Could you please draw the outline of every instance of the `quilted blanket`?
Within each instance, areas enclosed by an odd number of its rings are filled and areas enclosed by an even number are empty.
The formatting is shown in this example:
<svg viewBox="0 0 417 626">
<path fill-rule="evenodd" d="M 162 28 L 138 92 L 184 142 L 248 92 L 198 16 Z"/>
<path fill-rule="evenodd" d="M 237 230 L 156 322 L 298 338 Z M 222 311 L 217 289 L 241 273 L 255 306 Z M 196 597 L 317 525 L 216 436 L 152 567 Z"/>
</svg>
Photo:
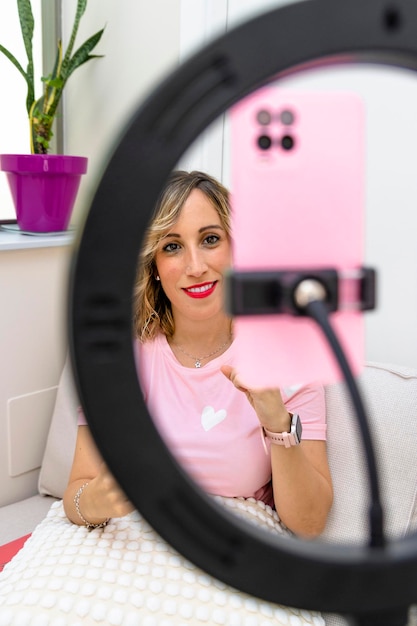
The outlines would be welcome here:
<svg viewBox="0 0 417 626">
<path fill-rule="evenodd" d="M 238 591 L 215 579 L 185 559 L 162 539 L 136 511 L 122 518 L 114 519 L 103 529 L 88 530 L 70 523 L 64 513 L 62 500 L 53 504 L 47 516 L 37 527 L 18 554 L 6 565 L 0 576 L 0 626 L 83 626 L 103 624 L 107 626 L 188 626 L 206 625 L 249 626 L 324 626 L 324 619 L 318 614 L 265 602 Z M 275 512 L 267 506 L 252 499 L 234 499 L 218 498 L 219 502 L 231 507 L 248 520 L 280 533 L 285 532 Z"/>
</svg>

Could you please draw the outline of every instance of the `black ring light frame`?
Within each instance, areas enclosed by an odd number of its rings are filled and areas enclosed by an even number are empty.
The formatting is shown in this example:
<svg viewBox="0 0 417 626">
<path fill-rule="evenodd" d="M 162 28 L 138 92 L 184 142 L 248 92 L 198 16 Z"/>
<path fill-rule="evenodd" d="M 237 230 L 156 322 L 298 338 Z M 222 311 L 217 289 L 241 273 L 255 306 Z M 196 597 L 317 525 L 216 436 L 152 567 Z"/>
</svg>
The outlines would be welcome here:
<svg viewBox="0 0 417 626">
<path fill-rule="evenodd" d="M 221 508 L 199 489 L 175 460 L 162 441 L 150 417 L 138 383 L 132 344 L 132 296 L 138 252 L 158 194 L 169 174 L 190 144 L 208 125 L 233 104 L 268 81 L 310 67 L 368 62 L 415 70 L 417 66 L 417 3 L 413 0 L 308 0 L 276 9 L 246 23 L 213 42 L 172 73 L 139 108 L 124 133 L 109 162 L 96 193 L 80 239 L 73 268 L 70 304 L 70 344 L 78 389 L 92 433 L 108 465 L 132 501 L 157 532 L 187 558 L 220 580 L 265 600 L 302 608 L 350 615 L 362 623 L 405 623 L 408 606 L 417 602 L 417 536 L 413 535 L 387 543 L 385 547 L 335 545 L 276 537 L 242 521 Z"/>
</svg>

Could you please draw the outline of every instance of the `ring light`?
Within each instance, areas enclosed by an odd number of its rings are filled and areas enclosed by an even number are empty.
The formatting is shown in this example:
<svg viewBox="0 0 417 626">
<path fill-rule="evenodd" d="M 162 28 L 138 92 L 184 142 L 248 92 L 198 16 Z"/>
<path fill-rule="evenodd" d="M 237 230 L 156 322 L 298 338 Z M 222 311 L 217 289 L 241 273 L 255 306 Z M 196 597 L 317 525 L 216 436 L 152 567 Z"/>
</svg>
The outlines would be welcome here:
<svg viewBox="0 0 417 626">
<path fill-rule="evenodd" d="M 417 69 L 417 5 L 415 0 L 351 0 L 342 3 L 331 0 L 308 0 L 271 11 L 244 24 L 210 44 L 169 76 L 137 111 L 112 155 L 94 198 L 79 242 L 72 275 L 70 326 L 72 356 L 79 393 L 92 433 L 109 467 L 133 503 L 159 534 L 191 561 L 228 584 L 265 600 L 307 609 L 350 614 L 363 624 L 368 620 L 405 624 L 409 605 L 417 602 L 417 535 L 390 542 L 383 548 L 335 545 L 276 537 L 241 521 L 218 506 L 196 486 L 166 448 L 149 415 L 138 382 L 132 346 L 132 296 L 138 252 L 157 197 L 171 170 L 194 139 L 217 117 L 244 96 L 274 78 L 304 69 L 329 64 L 372 62 L 411 69 Z"/>
</svg>

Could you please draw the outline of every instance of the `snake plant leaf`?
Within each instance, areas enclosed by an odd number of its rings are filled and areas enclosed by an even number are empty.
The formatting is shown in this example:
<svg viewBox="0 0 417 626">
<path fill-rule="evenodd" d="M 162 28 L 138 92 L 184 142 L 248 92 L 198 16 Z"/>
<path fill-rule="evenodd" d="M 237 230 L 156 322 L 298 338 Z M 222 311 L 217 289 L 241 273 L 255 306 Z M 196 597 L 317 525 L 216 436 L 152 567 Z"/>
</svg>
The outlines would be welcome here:
<svg viewBox="0 0 417 626">
<path fill-rule="evenodd" d="M 62 62 L 62 42 L 58 41 L 57 53 L 54 66 L 51 74 L 45 77 L 41 77 L 42 82 L 44 82 L 44 110 L 50 111 L 51 109 L 55 111 L 57 107 L 62 94 L 62 90 L 65 84 L 60 74 Z"/>
<path fill-rule="evenodd" d="M 34 100 L 34 92 L 33 69 L 33 64 L 32 67 L 32 73 L 27 73 L 16 58 L 10 51 L 0 44 L 0 50 L 12 63 L 18 70 L 24 78 L 27 84 L 27 88 L 26 107 L 29 115 L 30 109 Z"/>
<path fill-rule="evenodd" d="M 26 106 L 29 114 L 34 98 L 34 69 L 32 48 L 32 44 L 34 29 L 34 20 L 30 0 L 17 0 L 18 11 L 22 35 L 28 61 L 25 79 L 28 87 L 27 93 Z"/>
<path fill-rule="evenodd" d="M 50 79 L 54 79 L 61 75 L 62 57 L 62 43 L 60 39 L 58 42 L 57 48 L 57 52 L 54 65 L 52 72 L 49 76 Z M 46 77 L 42 77 L 42 81 L 44 81 Z"/>
<path fill-rule="evenodd" d="M 18 10 L 22 34 L 28 61 L 33 61 L 32 52 L 32 42 L 34 30 L 34 19 L 32 11 L 31 6 L 30 0 L 17 0 Z"/>
<path fill-rule="evenodd" d="M 13 54 L 8 50 L 4 46 L 0 45 L 0 50 L 15 66 L 24 78 L 27 84 L 27 88 L 26 107 L 29 114 L 29 112 L 34 100 L 34 72 L 32 48 L 32 43 L 34 28 L 34 20 L 30 2 L 29 0 L 17 0 L 17 3 L 21 30 L 28 61 L 27 70 L 25 71 L 22 66 Z"/>
<path fill-rule="evenodd" d="M 76 69 L 88 61 L 94 58 L 98 58 L 103 55 L 91 55 L 90 53 L 95 47 L 100 40 L 105 29 L 102 29 L 89 38 L 74 54 L 70 60 L 66 70 L 66 73 L 62 72 L 65 82 L 73 72 Z"/>
<path fill-rule="evenodd" d="M 77 11 L 76 20 L 77 18 L 78 22 L 80 21 L 82 16 L 86 10 L 87 6 L 87 0 L 78 0 Z"/>
<path fill-rule="evenodd" d="M 26 80 L 27 78 L 25 70 L 23 68 L 19 62 L 16 58 L 10 51 L 0 44 L 0 52 L 2 52 L 15 66 Z"/>
<path fill-rule="evenodd" d="M 43 94 L 32 106 L 29 118 L 30 126 L 30 131 L 31 149 L 32 153 L 45 154 L 48 152 L 49 147 L 49 143 L 53 135 L 52 128 L 54 119 L 54 115 L 51 115 L 47 109 L 48 105 Z"/>
<path fill-rule="evenodd" d="M 87 0 L 78 0 L 77 5 L 76 13 L 72 30 L 70 38 L 65 55 L 62 66 L 62 70 L 67 76 L 67 66 L 69 65 L 78 30 L 80 21 L 86 9 L 87 5 Z"/>
<path fill-rule="evenodd" d="M 37 101 L 33 101 L 29 114 L 30 138 L 31 153 L 38 153 L 36 138 L 37 132 L 37 123 L 40 113 L 40 106 L 42 109 L 43 105 L 44 95 Z"/>
</svg>

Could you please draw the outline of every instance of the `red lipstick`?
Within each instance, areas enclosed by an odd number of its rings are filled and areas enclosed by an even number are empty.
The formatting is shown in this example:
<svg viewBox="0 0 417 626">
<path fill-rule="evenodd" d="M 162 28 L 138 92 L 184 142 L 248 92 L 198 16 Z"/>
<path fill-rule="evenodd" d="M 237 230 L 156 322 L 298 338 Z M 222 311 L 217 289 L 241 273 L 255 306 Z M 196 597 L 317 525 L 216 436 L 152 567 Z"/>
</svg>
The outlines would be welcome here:
<svg viewBox="0 0 417 626">
<path fill-rule="evenodd" d="M 199 299 L 208 297 L 214 292 L 217 282 L 218 281 L 212 282 L 207 282 L 191 286 L 187 288 L 183 288 L 184 292 L 190 297 Z"/>
</svg>

